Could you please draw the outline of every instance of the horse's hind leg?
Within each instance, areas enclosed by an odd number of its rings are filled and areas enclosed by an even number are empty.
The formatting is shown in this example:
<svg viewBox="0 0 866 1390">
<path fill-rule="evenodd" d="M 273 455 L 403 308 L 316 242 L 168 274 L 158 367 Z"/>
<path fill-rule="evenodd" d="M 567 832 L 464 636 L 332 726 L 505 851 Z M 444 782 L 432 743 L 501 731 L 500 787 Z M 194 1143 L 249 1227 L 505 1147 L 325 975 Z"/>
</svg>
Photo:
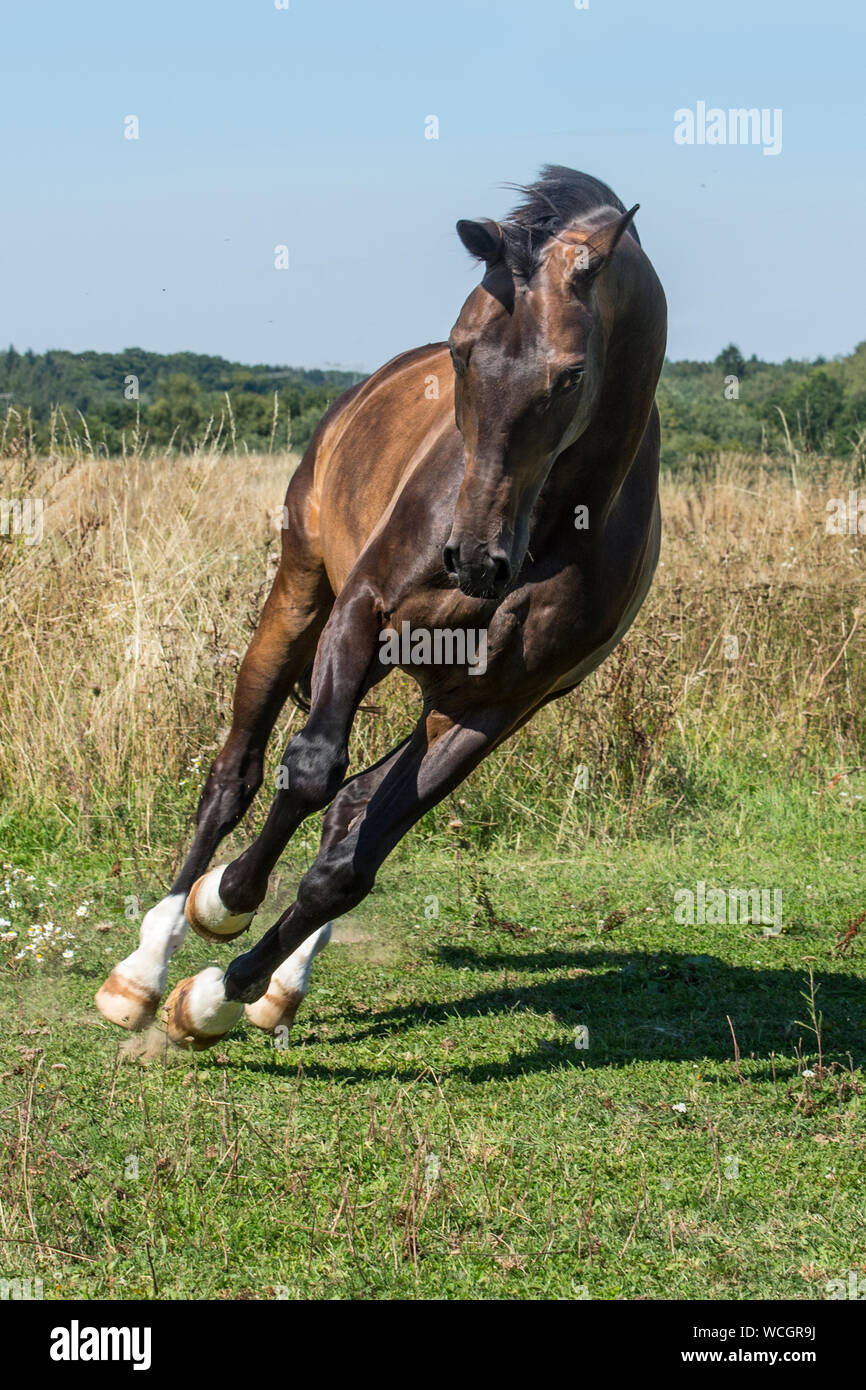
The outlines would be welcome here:
<svg viewBox="0 0 866 1390">
<path fill-rule="evenodd" d="M 239 673 L 234 697 L 232 726 L 227 741 L 210 769 L 198 806 L 194 839 L 186 859 L 167 896 L 147 913 L 142 923 L 138 948 L 115 968 L 96 995 L 96 1004 L 107 1019 L 131 1030 L 146 1026 L 153 1020 L 164 987 L 168 961 L 184 939 L 188 925 L 184 909 L 189 890 L 206 868 L 219 843 L 241 820 L 261 784 L 266 743 L 289 692 L 311 662 L 333 598 L 320 566 L 300 563 L 299 547 L 294 548 L 291 564 L 284 558 Z M 249 925 L 251 912 L 222 924 L 224 936 L 235 936 Z M 207 936 L 206 922 L 196 927 Z"/>
<path fill-rule="evenodd" d="M 265 994 L 254 1003 L 246 1006 L 247 1018 L 257 1027 L 269 1033 L 291 1026 L 309 987 L 312 962 L 330 941 L 332 924 L 330 920 L 307 938 L 273 973 Z M 321 854 L 345 837 L 353 821 L 362 813 L 372 796 L 400 755 L 405 741 L 371 767 L 346 782 L 325 815 L 319 852 Z"/>
<path fill-rule="evenodd" d="M 197 1049 L 209 1046 L 230 1031 L 242 1012 L 243 1004 L 253 1005 L 265 995 L 275 972 L 312 940 L 330 921 L 351 910 L 370 892 L 379 866 L 410 827 L 466 777 L 488 752 L 527 718 L 530 710 L 499 707 L 475 708 L 463 723 L 436 712 L 423 717 L 409 741 L 388 764 L 386 773 L 364 808 L 353 817 L 345 834 L 320 852 L 299 886 L 297 900 L 251 950 L 233 961 L 224 975 L 214 966 L 179 984 L 167 1002 L 164 1016 L 170 1038 L 181 1045 Z"/>
</svg>

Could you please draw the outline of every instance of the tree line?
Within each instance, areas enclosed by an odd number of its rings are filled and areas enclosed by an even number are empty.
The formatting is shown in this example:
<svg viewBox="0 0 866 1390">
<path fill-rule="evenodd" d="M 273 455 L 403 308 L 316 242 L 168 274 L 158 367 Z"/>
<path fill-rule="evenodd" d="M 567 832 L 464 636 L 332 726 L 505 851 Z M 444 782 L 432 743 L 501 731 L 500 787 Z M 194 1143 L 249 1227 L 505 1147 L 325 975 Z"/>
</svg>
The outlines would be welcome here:
<svg viewBox="0 0 866 1390">
<path fill-rule="evenodd" d="M 37 449 L 62 446 L 66 437 L 81 439 L 83 430 L 94 450 L 112 455 L 144 445 L 185 450 L 214 439 L 253 451 L 290 447 L 303 450 L 324 410 L 346 389 L 364 378 L 356 372 L 261 365 L 248 366 L 193 352 L 161 354 L 134 347 L 119 353 L 50 351 L 40 354 L 11 347 L 0 355 L 0 415 L 25 422 Z M 713 456 L 721 449 L 757 454 L 790 454 L 791 449 L 860 460 L 866 448 L 866 341 L 849 354 L 829 360 L 766 362 L 753 355 L 748 359 L 731 343 L 711 362 L 666 360 L 657 394 L 662 426 L 662 464 L 670 469 Z"/>
<path fill-rule="evenodd" d="M 0 412 L 5 417 L 10 409 L 30 421 L 36 448 L 63 443 L 65 433 L 80 438 L 84 429 L 95 451 L 112 454 L 143 444 L 189 450 L 206 439 L 228 441 L 252 451 L 287 447 L 303 449 L 326 408 L 347 388 L 364 378 L 357 372 L 262 365 L 246 366 L 218 357 L 186 352 L 165 355 L 134 347 L 117 353 L 50 351 L 40 354 L 11 347 L 0 355 Z"/>
<path fill-rule="evenodd" d="M 850 355 L 827 360 L 819 357 L 810 362 L 790 359 L 779 364 L 762 361 L 754 355 L 748 359 L 731 343 L 710 363 L 695 361 L 665 361 L 657 396 L 662 426 L 662 464 L 672 468 L 687 460 L 709 457 L 723 449 L 756 454 L 790 454 L 792 450 L 860 461 L 866 448 L 866 342 L 861 342 Z"/>
</svg>

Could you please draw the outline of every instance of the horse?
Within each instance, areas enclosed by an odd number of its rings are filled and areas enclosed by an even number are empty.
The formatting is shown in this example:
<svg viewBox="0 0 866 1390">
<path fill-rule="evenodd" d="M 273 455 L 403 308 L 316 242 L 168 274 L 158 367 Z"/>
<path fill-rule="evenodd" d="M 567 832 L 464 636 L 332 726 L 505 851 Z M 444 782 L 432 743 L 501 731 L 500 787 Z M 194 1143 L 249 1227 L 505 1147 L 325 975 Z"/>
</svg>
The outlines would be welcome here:
<svg viewBox="0 0 866 1390">
<path fill-rule="evenodd" d="M 296 900 L 250 950 L 178 983 L 161 1014 L 169 1039 L 183 1048 L 206 1049 L 225 1035 L 243 1015 L 266 1032 L 291 1025 L 309 984 L 312 962 L 330 938 L 331 923 L 365 899 L 384 860 L 409 829 L 544 705 L 573 691 L 619 643 L 645 600 L 657 564 L 661 525 L 658 492 L 660 429 L 655 394 L 666 345 L 666 299 L 628 210 L 605 183 L 567 167 L 546 165 L 505 220 L 460 220 L 455 230 L 484 275 L 464 303 L 448 339 L 404 352 L 337 399 L 317 427 L 285 494 L 280 565 L 237 678 L 231 729 L 200 793 L 193 843 L 169 892 L 143 919 L 138 948 L 115 967 L 95 997 L 105 1018 L 133 1031 L 155 1022 L 170 959 L 190 928 L 212 943 L 230 941 L 248 929 L 288 840 L 306 817 L 327 807 L 317 856 L 298 884 Z M 397 665 L 420 686 L 420 713 L 412 733 L 374 765 L 348 776 L 350 730 L 361 701 Z M 262 833 L 228 865 L 208 868 L 221 840 L 238 825 L 262 783 L 266 742 L 290 694 L 307 708 L 309 718 L 285 749 Z"/>
</svg>

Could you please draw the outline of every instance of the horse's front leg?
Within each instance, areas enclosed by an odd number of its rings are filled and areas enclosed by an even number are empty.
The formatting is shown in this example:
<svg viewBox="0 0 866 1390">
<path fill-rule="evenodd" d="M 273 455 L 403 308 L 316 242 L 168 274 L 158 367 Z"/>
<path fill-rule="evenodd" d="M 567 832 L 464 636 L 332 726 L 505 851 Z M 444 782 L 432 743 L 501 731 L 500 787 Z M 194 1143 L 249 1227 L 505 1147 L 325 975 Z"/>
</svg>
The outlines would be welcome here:
<svg viewBox="0 0 866 1390">
<path fill-rule="evenodd" d="M 219 843 L 241 820 L 261 784 L 266 743 L 289 691 L 311 661 L 332 600 L 321 571 L 296 564 L 292 570 L 280 569 L 241 667 L 234 696 L 232 726 L 227 741 L 212 766 L 199 801 L 193 843 L 167 896 L 147 912 L 141 924 L 138 947 L 115 967 L 96 995 L 96 1006 L 109 1021 L 134 1031 L 153 1022 L 164 987 L 169 959 L 184 940 L 188 927 L 184 909 L 190 888 L 205 871 Z M 224 936 L 237 935 L 249 925 L 252 912 L 221 923 Z"/>
<path fill-rule="evenodd" d="M 185 906 L 185 918 L 196 931 L 209 939 L 227 939 L 236 934 L 238 921 L 249 920 L 266 896 L 269 877 L 292 834 L 305 818 L 331 801 L 343 783 L 348 763 L 348 738 L 358 704 L 379 672 L 377 646 L 381 615 L 367 587 L 341 595 L 322 634 L 314 668 L 310 714 L 303 730 L 290 741 L 277 773 L 276 789 L 263 830 L 249 848 L 229 865 L 209 871 L 192 885 Z M 169 1033 L 176 1041 L 210 1035 L 218 1000 L 212 980 L 222 978 L 220 971 L 206 971 L 179 984 L 166 1003 L 165 1015 Z M 219 1035 L 226 1020 L 234 1021 L 243 1006 L 219 1011 Z M 309 961 L 299 963 L 300 979 L 308 979 Z"/>
<path fill-rule="evenodd" d="M 386 771 L 368 802 L 353 818 L 345 834 L 323 847 L 299 886 L 297 900 L 250 951 L 234 960 L 224 975 L 214 967 L 179 985 L 167 1006 L 166 1021 L 170 1038 L 183 1045 L 196 1048 L 209 1046 L 230 1030 L 246 1003 L 258 1025 L 256 1001 L 265 998 L 275 972 L 279 981 L 282 963 L 301 958 L 306 944 L 330 922 L 354 908 L 371 890 L 378 868 L 399 840 L 422 815 L 458 785 L 489 751 L 526 719 L 526 711 L 509 705 L 474 709 L 463 719 L 432 712 L 421 719 L 409 742 L 387 761 Z M 194 1000 L 195 1016 L 186 1003 Z"/>
</svg>

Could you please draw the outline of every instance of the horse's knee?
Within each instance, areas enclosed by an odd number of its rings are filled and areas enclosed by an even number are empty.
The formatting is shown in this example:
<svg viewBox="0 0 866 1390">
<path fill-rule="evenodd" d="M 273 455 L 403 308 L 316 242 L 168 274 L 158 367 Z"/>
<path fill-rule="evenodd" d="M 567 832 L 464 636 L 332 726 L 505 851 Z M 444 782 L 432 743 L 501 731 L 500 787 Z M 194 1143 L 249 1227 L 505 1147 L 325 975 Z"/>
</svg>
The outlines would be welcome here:
<svg viewBox="0 0 866 1390">
<path fill-rule="evenodd" d="M 212 766 L 201 795 L 196 817 L 197 828 L 207 824 L 223 835 L 233 830 L 251 804 L 263 781 L 263 760 L 260 753 L 248 758 L 241 767 L 235 760 L 220 754 Z"/>
<path fill-rule="evenodd" d="M 348 753 L 343 749 L 335 749 L 333 743 L 323 738 L 302 731 L 291 740 L 277 773 L 276 793 L 290 796 L 294 804 L 309 812 L 320 809 L 333 799 L 342 783 L 348 766 Z"/>
</svg>

